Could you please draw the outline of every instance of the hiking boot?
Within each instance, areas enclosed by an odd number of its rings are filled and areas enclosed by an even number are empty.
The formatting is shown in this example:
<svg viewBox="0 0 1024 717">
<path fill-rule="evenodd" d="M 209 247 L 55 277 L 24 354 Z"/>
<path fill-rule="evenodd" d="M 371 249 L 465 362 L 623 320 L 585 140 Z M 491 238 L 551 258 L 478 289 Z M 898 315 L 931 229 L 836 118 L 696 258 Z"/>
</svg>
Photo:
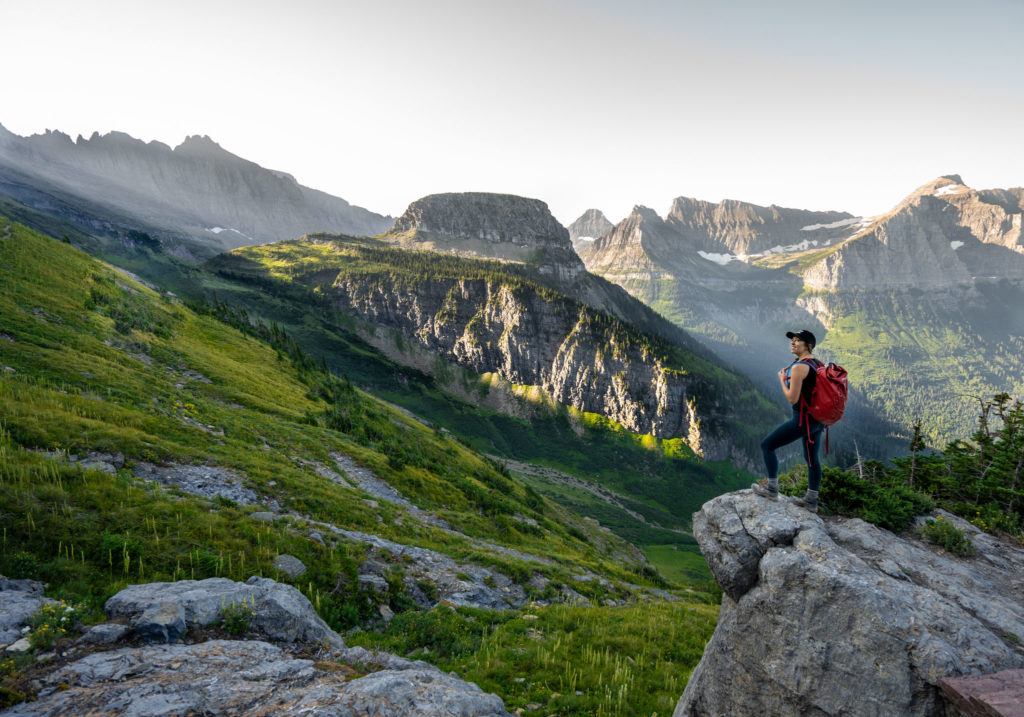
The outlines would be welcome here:
<svg viewBox="0 0 1024 717">
<path fill-rule="evenodd" d="M 779 494 L 778 490 L 772 490 L 770 486 L 759 482 L 755 482 L 751 486 L 752 491 L 757 495 L 770 500 L 777 500 Z"/>
<path fill-rule="evenodd" d="M 817 493 L 812 496 L 810 490 L 801 498 L 794 499 L 793 503 L 797 506 L 805 509 L 812 513 L 817 513 L 819 503 Z"/>
</svg>

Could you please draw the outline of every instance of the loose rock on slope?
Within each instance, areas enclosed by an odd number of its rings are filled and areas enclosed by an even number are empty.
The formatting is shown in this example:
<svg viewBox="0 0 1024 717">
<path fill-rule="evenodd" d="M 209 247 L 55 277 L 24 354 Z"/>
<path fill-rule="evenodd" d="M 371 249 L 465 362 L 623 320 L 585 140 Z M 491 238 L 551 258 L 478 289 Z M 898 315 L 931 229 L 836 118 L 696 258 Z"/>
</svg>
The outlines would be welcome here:
<svg viewBox="0 0 1024 717">
<path fill-rule="evenodd" d="M 938 686 L 945 676 L 989 673 L 1024 665 L 1024 551 L 991 537 L 952 515 L 943 516 L 969 534 L 979 554 L 969 559 L 954 557 L 913 538 L 898 536 L 857 519 L 824 519 L 800 509 L 785 499 L 773 503 L 742 490 L 708 501 L 694 517 L 694 533 L 714 575 L 725 591 L 717 628 L 676 709 L 674 717 L 722 715 L 943 715 L 946 705 Z"/>
<path fill-rule="evenodd" d="M 425 663 L 358 647 L 350 648 L 317 615 L 307 599 L 293 587 L 255 576 L 244 584 L 220 578 L 129 586 L 110 599 L 105 608 L 112 618 L 126 619 L 135 628 L 134 637 L 147 637 L 139 629 L 154 612 L 175 612 L 184 624 L 177 637 L 188 637 L 191 629 L 215 624 L 224 606 L 245 601 L 252 607 L 252 631 L 287 645 L 258 640 L 213 640 L 192 644 L 119 646 L 63 662 L 39 680 L 38 700 L 17 705 L 2 713 L 7 717 L 37 717 L 76 714 L 130 715 L 134 717 L 179 714 L 358 716 L 395 717 L 510 717 L 500 698 Z M 113 623 L 101 631 L 111 639 L 81 641 L 85 643 L 118 642 L 124 633 Z M 320 661 L 305 658 L 315 652 Z M 0 613 L 6 612 L 6 603 L 0 603 Z M 300 654 L 291 654 L 291 644 Z"/>
</svg>

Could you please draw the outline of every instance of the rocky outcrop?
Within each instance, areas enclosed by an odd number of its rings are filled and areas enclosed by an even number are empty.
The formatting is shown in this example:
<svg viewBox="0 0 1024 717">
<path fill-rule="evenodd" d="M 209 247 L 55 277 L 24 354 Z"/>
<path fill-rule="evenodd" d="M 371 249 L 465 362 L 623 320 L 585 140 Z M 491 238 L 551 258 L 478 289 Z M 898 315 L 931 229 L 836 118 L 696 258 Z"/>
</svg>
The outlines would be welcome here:
<svg viewBox="0 0 1024 717">
<path fill-rule="evenodd" d="M 352 205 L 342 199 L 298 184 L 292 175 L 262 167 L 224 150 L 207 136 L 189 136 L 175 149 L 156 141 L 146 143 L 118 131 L 74 140 L 58 131 L 22 138 L 0 128 L 0 167 L 8 167 L 73 195 L 130 214 L 148 225 L 183 231 L 224 248 L 291 238 L 312 231 L 336 231 L 356 235 L 373 235 L 389 229 L 392 219 Z"/>
<path fill-rule="evenodd" d="M 611 231 L 615 227 L 599 209 L 588 209 L 579 217 L 567 227 L 571 241 L 578 254 L 582 256 L 582 252 L 590 251 L 595 241 Z"/>
<path fill-rule="evenodd" d="M 36 717 L 75 714 L 133 715 L 204 714 L 286 715 L 377 715 L 381 717 L 511 717 L 498 697 L 427 664 L 361 648 L 350 648 L 318 617 L 309 602 L 294 588 L 256 577 L 243 584 L 221 579 L 130 586 L 106 603 L 109 616 L 126 620 L 137 629 L 129 633 L 115 622 L 90 629 L 76 647 L 65 650 L 49 672 L 39 677 L 37 700 L 16 705 L 3 713 L 12 717 Z M 190 628 L 211 626 L 225 607 L 243 602 L 251 607 L 253 631 L 276 641 L 211 639 L 191 644 L 125 646 L 122 640 L 144 638 L 148 634 L 138 630 L 141 617 L 162 611 L 179 613 Z M 103 639 L 85 639 L 99 630 Z M 0 604 L 0 614 L 6 611 L 6 603 Z M 178 638 L 189 636 L 186 628 Z"/>
<path fill-rule="evenodd" d="M 209 626 L 219 621 L 226 606 L 242 605 L 252 610 L 251 627 L 256 633 L 277 641 L 293 643 L 322 643 L 336 647 L 343 646 L 341 640 L 314 611 L 308 600 L 295 587 L 255 576 L 243 583 L 221 578 L 211 578 L 199 581 L 185 580 L 169 583 L 148 583 L 129 586 L 108 600 L 104 608 L 109 616 L 127 621 L 136 631 L 151 635 L 157 610 L 181 614 L 182 626 L 176 637 L 180 637 L 191 629 Z"/>
<path fill-rule="evenodd" d="M 785 498 L 773 503 L 742 490 L 708 501 L 694 517 L 694 533 L 724 594 L 717 628 L 675 711 L 675 717 L 752 714 L 865 715 L 937 715 L 947 708 L 938 686 L 945 677 L 989 673 L 1024 666 L 1024 579 L 1024 550 L 983 533 L 953 515 L 942 515 L 968 534 L 978 552 L 974 558 L 957 558 L 908 535 L 898 536 L 857 519 L 822 518 L 798 508 Z"/>
<path fill-rule="evenodd" d="M 572 279 L 585 268 L 575 252 L 567 230 L 552 216 L 546 204 L 539 200 L 510 195 L 475 192 L 428 195 L 413 202 L 396 222 L 386 238 L 405 247 L 447 252 L 462 255 L 530 263 L 541 273 L 567 280 Z"/>
<path fill-rule="evenodd" d="M 0 576 L 0 652 L 22 639 L 31 617 L 44 605 L 54 601 L 43 596 L 44 585 L 36 581 L 24 579 L 16 580 Z"/>
</svg>

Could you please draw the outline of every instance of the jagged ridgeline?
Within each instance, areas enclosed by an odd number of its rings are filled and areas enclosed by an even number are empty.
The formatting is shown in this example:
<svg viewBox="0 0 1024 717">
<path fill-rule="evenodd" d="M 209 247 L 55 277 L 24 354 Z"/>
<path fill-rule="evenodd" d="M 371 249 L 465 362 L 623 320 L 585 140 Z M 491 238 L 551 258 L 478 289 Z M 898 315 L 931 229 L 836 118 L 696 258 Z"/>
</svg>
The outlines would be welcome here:
<svg viewBox="0 0 1024 717">
<path fill-rule="evenodd" d="M 635 433 L 647 434 L 712 460 L 730 458 L 749 466 L 762 432 L 775 416 L 775 409 L 745 380 L 708 357 L 657 335 L 649 334 L 539 282 L 530 266 L 397 248 L 376 240 L 316 235 L 301 240 L 236 250 L 213 259 L 209 265 L 225 277 L 257 283 L 264 290 L 287 294 L 299 291 L 323 305 L 358 319 L 370 341 L 409 363 L 418 350 L 511 385 L 514 391 L 569 407 L 581 415 L 599 414 Z"/>
<path fill-rule="evenodd" d="M 628 714 L 624 705 L 662 713 L 670 709 L 713 627 L 715 610 L 701 593 L 683 589 L 671 596 L 638 552 L 619 538 L 555 504 L 485 457 L 333 375 L 278 328 L 264 324 L 230 325 L 54 239 L 0 219 L 0 499 L 3 506 L 0 575 L 46 581 L 49 595 L 85 605 L 78 614 L 99 618 L 99 606 L 127 584 L 218 577 L 240 580 L 260 574 L 295 584 L 334 629 L 371 626 L 348 644 L 383 646 L 432 661 L 502 695 L 511 709 L 538 700 L 565 714 Z M 24 697 L 6 687 L 26 662 L 4 661 L 2 705 Z M 619 649 L 638 655 L 646 668 L 629 668 Z M 528 599 L 533 623 L 519 617 Z M 616 694 L 609 697 L 603 687 L 614 680 Z"/>
</svg>

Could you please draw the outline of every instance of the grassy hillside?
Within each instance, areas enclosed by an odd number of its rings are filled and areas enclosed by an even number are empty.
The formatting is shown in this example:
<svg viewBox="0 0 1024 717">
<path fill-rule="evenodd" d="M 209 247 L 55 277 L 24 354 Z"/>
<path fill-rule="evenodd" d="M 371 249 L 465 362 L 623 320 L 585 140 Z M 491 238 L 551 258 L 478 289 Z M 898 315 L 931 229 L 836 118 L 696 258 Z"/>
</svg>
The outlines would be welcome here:
<svg viewBox="0 0 1024 717">
<path fill-rule="evenodd" d="M 278 327 L 247 325 L 238 330 L 239 310 L 196 311 L 61 242 L 0 219 L 0 499 L 3 505 L 0 574 L 46 580 L 49 594 L 84 603 L 93 616 L 108 596 L 128 583 L 219 576 L 243 579 L 254 573 L 289 580 L 273 568 L 274 559 L 285 552 L 301 559 L 309 571 L 295 582 L 329 623 L 341 630 L 365 624 L 378 608 L 372 596 L 359 592 L 354 576 L 367 548 L 358 543 L 323 544 L 309 537 L 310 519 L 440 551 L 455 558 L 492 567 L 520 582 L 537 573 L 599 601 L 610 595 L 607 585 L 573 577 L 587 569 L 612 581 L 653 585 L 650 574 L 617 560 L 623 542 L 582 521 L 470 447 L 363 392 L 321 365 Z M 386 633 L 363 632 L 357 641 L 390 646 L 474 675 L 516 707 L 541 698 L 558 702 L 560 714 L 635 714 L 629 695 L 641 695 L 660 712 L 676 700 L 713 627 L 715 608 L 704 604 L 633 607 L 534 607 L 543 639 L 523 630 L 518 611 L 495 613 L 440 608 L 424 613 L 413 610 L 395 574 L 389 603 L 399 616 Z M 199 497 L 134 477 L 140 462 L 212 465 L 231 471 L 268 506 L 276 504 L 293 517 L 269 522 L 257 515 L 263 506 Z M 419 521 L 406 510 L 321 477 L 310 463 L 329 464 L 334 451 L 353 457 L 422 508 L 446 520 L 453 533 Z M 452 622 L 486 625 L 489 636 L 460 645 L 457 654 L 431 654 L 422 647 L 451 638 L 442 628 Z M 124 466 L 112 474 L 68 459 L 95 451 L 124 455 Z M 656 628 L 675 630 L 679 641 L 669 649 L 654 650 L 639 637 Z M 551 559 L 549 565 L 528 564 L 488 545 L 502 546 Z M 662 453 L 648 452 L 649 461 L 669 461 Z M 507 679 L 514 670 L 524 682 Z"/>
<path fill-rule="evenodd" d="M 441 390 L 438 381 L 419 372 L 395 366 L 359 338 L 360 323 L 331 308 L 325 297 L 329 283 L 339 276 L 361 275 L 383 287 L 424 278 L 491 276 L 571 304 L 578 310 L 578 304 L 518 273 L 519 269 L 491 262 L 394 249 L 369 240 L 346 239 L 327 242 L 285 242 L 245 249 L 216 258 L 210 265 L 219 271 L 219 278 L 207 283 L 207 288 L 224 301 L 283 324 L 306 348 L 377 394 L 461 436 L 482 450 L 514 459 L 545 463 L 614 487 L 657 508 L 653 501 L 668 509 L 658 519 L 674 525 L 688 525 L 690 515 L 704 500 L 744 482 L 747 476 L 727 465 L 698 464 L 685 458 L 691 455 L 684 441 L 632 434 L 606 418 L 557 407 L 533 410 L 528 421 L 482 407 L 482 401 L 452 399 Z M 631 342 L 663 357 L 669 367 L 696 376 L 713 402 L 727 395 L 731 404 L 752 406 L 752 420 L 737 423 L 729 437 L 739 444 L 754 444 L 761 424 L 776 411 L 749 383 L 704 358 L 607 317 L 610 342 Z M 432 374 L 455 375 L 463 395 L 486 394 L 491 381 L 448 364 Z"/>
</svg>

